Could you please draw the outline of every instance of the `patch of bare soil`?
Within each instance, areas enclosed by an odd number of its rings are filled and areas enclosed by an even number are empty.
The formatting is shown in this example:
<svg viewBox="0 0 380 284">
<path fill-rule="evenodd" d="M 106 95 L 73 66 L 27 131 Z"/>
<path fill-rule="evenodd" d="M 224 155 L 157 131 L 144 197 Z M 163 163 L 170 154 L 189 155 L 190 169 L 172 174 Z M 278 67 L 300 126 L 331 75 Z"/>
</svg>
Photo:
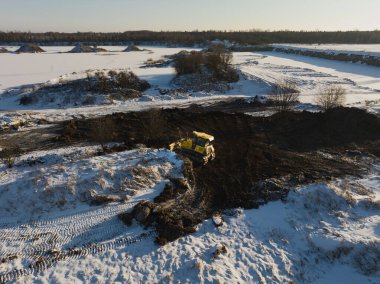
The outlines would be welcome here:
<svg viewBox="0 0 380 284">
<path fill-rule="evenodd" d="M 216 159 L 205 166 L 195 168 L 187 158 L 183 168 L 185 180 L 172 180 L 154 203 L 140 205 L 140 213 L 138 219 L 147 226 L 155 226 L 159 234 L 157 242 L 163 244 L 195 230 L 195 226 L 205 218 L 211 217 L 214 212 L 236 207 L 255 208 L 271 200 L 285 199 L 289 188 L 300 184 L 326 180 L 344 175 L 360 175 L 368 169 L 369 163 L 362 160 L 363 155 L 373 159 L 380 156 L 380 119 L 359 109 L 339 108 L 323 113 L 300 112 L 296 113 L 281 113 L 268 117 L 254 117 L 239 113 L 229 113 L 201 108 L 189 108 L 191 109 L 154 110 L 133 113 L 115 114 L 92 120 L 74 120 L 67 123 L 63 129 L 61 139 L 68 142 L 95 141 L 90 129 L 95 124 L 105 120 L 111 122 L 112 128 L 110 140 L 123 142 L 131 149 L 141 142 L 149 147 L 166 147 L 169 143 L 189 134 L 194 130 L 209 133 L 215 136 Z M 136 219 L 136 215 L 128 217 Z"/>
</svg>

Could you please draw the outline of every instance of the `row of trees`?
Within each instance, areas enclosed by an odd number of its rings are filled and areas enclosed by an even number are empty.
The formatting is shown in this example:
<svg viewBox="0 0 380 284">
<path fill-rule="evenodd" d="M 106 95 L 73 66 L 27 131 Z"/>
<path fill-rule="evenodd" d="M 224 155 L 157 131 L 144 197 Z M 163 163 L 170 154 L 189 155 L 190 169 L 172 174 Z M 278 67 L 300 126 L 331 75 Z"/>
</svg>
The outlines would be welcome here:
<svg viewBox="0 0 380 284">
<path fill-rule="evenodd" d="M 15 32 L 0 32 L 0 43 L 26 43 L 53 44 L 60 44 L 64 43 L 73 44 L 79 42 L 85 42 L 94 44 L 105 43 L 117 44 L 131 42 L 138 44 L 146 42 L 155 43 L 186 45 L 202 44 L 216 39 L 225 40 L 242 44 L 248 44 L 252 45 L 278 43 L 330 43 L 353 44 L 357 43 L 368 44 L 380 43 L 380 30 L 375 31 L 319 32 L 320 31 L 311 32 L 301 31 L 297 32 L 293 31 L 276 31 L 272 32 L 262 31 L 237 31 L 233 32 L 219 31 L 172 32 L 134 31 L 128 31 L 121 33 L 104 33 L 88 32 L 66 33 L 49 32 L 45 33 Z"/>
</svg>

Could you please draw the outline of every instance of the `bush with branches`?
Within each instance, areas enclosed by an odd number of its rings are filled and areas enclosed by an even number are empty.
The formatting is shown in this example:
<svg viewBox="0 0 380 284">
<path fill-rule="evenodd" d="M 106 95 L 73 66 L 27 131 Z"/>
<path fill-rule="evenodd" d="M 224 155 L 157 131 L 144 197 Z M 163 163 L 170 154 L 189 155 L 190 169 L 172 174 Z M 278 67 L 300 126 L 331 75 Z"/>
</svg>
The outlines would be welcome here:
<svg viewBox="0 0 380 284">
<path fill-rule="evenodd" d="M 271 91 L 270 95 L 270 99 L 273 103 L 275 107 L 278 111 L 283 112 L 290 111 L 296 104 L 298 102 L 300 91 L 295 83 L 286 80 L 282 80 L 274 84 Z"/>
<path fill-rule="evenodd" d="M 99 91 L 104 94 L 115 93 L 125 90 L 136 90 L 142 92 L 150 88 L 150 84 L 146 81 L 141 79 L 131 71 L 119 71 L 111 70 L 106 73 L 104 71 L 100 71 L 96 72 L 93 77 L 91 74 L 87 73 L 87 79 L 89 86 L 89 90 L 98 92 Z"/>
<path fill-rule="evenodd" d="M 331 85 L 323 88 L 319 90 L 318 94 L 316 95 L 315 102 L 325 111 L 341 106 L 344 104 L 346 91 L 342 86 L 336 85 Z"/>
<path fill-rule="evenodd" d="M 175 58 L 175 62 L 174 66 L 178 76 L 189 74 L 206 72 L 211 74 L 213 81 L 224 81 L 230 83 L 235 82 L 239 80 L 239 76 L 235 69 L 231 67 L 232 58 L 232 53 L 222 47 L 215 47 L 206 51 L 198 51 L 200 52 L 193 51 L 188 54 L 184 54 Z"/>
</svg>

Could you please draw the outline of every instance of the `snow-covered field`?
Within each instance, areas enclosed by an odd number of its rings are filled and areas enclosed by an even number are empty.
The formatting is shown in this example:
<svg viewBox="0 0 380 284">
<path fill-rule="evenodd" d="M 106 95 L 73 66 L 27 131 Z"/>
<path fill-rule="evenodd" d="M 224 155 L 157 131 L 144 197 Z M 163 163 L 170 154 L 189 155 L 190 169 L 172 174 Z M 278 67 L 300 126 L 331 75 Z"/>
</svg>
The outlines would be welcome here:
<svg viewBox="0 0 380 284">
<path fill-rule="evenodd" d="M 164 55 L 169 55 L 179 52 L 182 48 L 143 47 L 151 51 L 135 52 L 120 52 L 125 47 L 106 47 L 110 52 L 76 54 L 62 53 L 68 51 L 72 47 L 44 47 L 48 52 L 39 54 L 0 54 L 0 110 L 1 116 L 7 115 L 7 110 L 34 111 L 35 115 L 48 115 L 47 120 L 59 120 L 66 119 L 72 115 L 100 113 L 138 109 L 144 107 L 188 104 L 199 100 L 199 103 L 221 99 L 227 96 L 261 96 L 267 94 L 274 82 L 283 79 L 289 79 L 295 82 L 301 89 L 301 103 L 314 104 L 314 96 L 320 87 L 329 84 L 341 84 L 347 91 L 346 104 L 369 108 L 375 111 L 379 111 L 380 97 L 380 68 L 362 65 L 294 55 L 290 55 L 273 52 L 252 53 L 246 52 L 233 54 L 236 67 L 242 71 L 242 80 L 232 86 L 232 90 L 222 93 L 196 93 L 173 96 L 161 95 L 158 89 L 171 89 L 170 82 L 174 77 L 174 69 L 170 67 L 154 68 L 140 68 L 148 58 L 159 59 Z M 86 76 L 85 70 L 114 69 L 127 69 L 131 70 L 143 79 L 147 80 L 152 86 L 142 98 L 121 103 L 117 102 L 107 106 L 91 106 L 84 108 L 60 105 L 39 105 L 23 106 L 19 105 L 19 99 L 26 91 L 36 88 L 36 84 L 46 83 L 47 85 L 56 83 L 60 80 L 68 80 Z M 20 89 L 21 85 L 28 86 Z"/>
<path fill-rule="evenodd" d="M 153 83 L 159 80 L 161 85 L 163 81 L 167 81 L 174 73 L 173 68 L 148 68 L 150 69 L 139 68 L 148 58 L 158 59 L 164 55 L 174 54 L 182 50 L 181 48 L 169 48 L 143 47 L 152 51 L 132 52 L 120 52 L 126 48 L 122 46 L 110 46 L 104 47 L 110 52 L 94 53 L 64 53 L 70 51 L 74 47 L 44 47 L 47 53 L 33 54 L 0 54 L 0 91 L 11 87 L 15 87 L 26 84 L 41 83 L 57 78 L 62 75 L 69 74 L 73 72 L 81 72 L 90 69 L 116 69 L 129 68 L 144 79 L 148 79 Z"/>
<path fill-rule="evenodd" d="M 0 164 L 0 266 L 0 281 L 17 277 L 20 283 L 155 283 L 159 282 L 214 283 L 380 283 L 380 178 L 380 165 L 375 165 L 372 172 L 358 180 L 348 177 L 337 179 L 325 184 L 313 184 L 293 189 L 286 202 L 274 202 L 255 210 L 236 209 L 223 213 L 224 225 L 216 228 L 211 220 L 204 221 L 195 233 L 162 247 L 153 244 L 154 233 L 140 237 L 146 231 L 137 224 L 127 227 L 117 218 L 118 214 L 131 209 L 139 200 L 151 200 L 160 193 L 169 178 L 181 176 L 181 163 L 174 154 L 165 150 L 142 149 L 100 156 L 96 155 L 97 147 L 68 147 L 50 151 L 29 153 L 19 158 L 11 170 Z M 300 100 L 303 105 L 313 104 L 315 95 L 319 88 L 327 84 L 341 84 L 347 91 L 346 104 L 365 108 L 380 113 L 380 68 L 315 58 L 271 52 L 234 52 L 234 63 L 241 73 L 241 80 L 225 93 L 197 93 L 172 97 L 160 94 L 158 90 L 172 88 L 170 82 L 174 75 L 173 67 L 153 68 L 140 68 L 148 58 L 159 59 L 163 56 L 180 52 L 182 48 L 144 47 L 151 51 L 122 53 L 123 47 L 107 47 L 107 53 L 74 54 L 62 53 L 73 47 L 44 47 L 46 54 L 0 54 L 0 129 L 21 121 L 26 127 L 38 127 L 36 120 L 59 121 L 82 115 L 95 116 L 114 112 L 146 109 L 153 106 L 162 107 L 186 106 L 195 103 L 204 105 L 230 97 L 249 96 L 265 96 L 278 80 L 285 79 L 293 81 L 301 90 Z M 52 84 L 62 79 L 68 80 L 84 76 L 85 70 L 122 69 L 128 68 L 153 86 L 142 98 L 106 105 L 73 107 L 57 106 L 20 106 L 18 101 L 23 84 L 33 88 L 42 83 Z M 92 203 L 98 196 L 112 196 L 119 202 L 101 206 Z M 61 259 L 50 268 L 40 259 L 48 251 Z M 80 252 L 72 248 L 85 246 Z M 380 52 L 376 48 L 367 52 Z"/>
</svg>

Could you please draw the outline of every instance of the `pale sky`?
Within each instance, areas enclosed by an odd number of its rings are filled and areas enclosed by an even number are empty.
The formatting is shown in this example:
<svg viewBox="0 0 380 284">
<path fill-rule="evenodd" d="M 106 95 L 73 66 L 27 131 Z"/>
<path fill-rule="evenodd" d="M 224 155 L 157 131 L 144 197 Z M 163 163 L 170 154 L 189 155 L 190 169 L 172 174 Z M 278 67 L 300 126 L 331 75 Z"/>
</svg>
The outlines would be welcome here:
<svg viewBox="0 0 380 284">
<path fill-rule="evenodd" d="M 88 31 L 101 32 L 120 32 L 128 30 L 188 30 L 246 30 L 250 29 L 279 30 L 380 30 L 380 0 L 0 0 L 0 31 L 20 31 L 43 32 L 51 31 L 66 32 Z"/>
</svg>

